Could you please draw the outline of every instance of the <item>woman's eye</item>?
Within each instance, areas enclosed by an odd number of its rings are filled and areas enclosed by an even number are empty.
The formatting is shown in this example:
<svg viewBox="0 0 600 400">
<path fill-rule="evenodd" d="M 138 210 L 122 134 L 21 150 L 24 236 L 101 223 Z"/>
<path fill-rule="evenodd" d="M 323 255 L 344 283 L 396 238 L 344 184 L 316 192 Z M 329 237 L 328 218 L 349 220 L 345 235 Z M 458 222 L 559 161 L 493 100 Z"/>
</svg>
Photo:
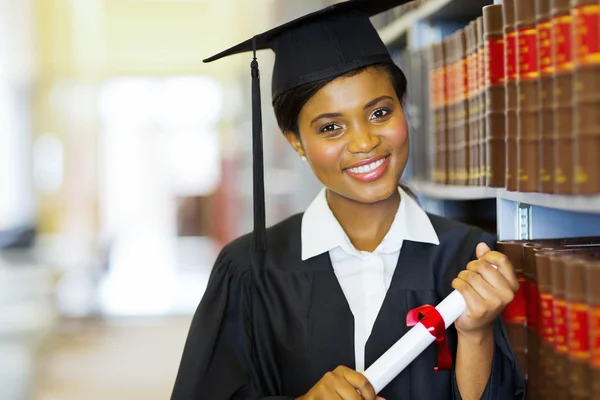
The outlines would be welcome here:
<svg viewBox="0 0 600 400">
<path fill-rule="evenodd" d="M 337 125 L 332 123 L 330 124 L 324 125 L 324 126 L 320 128 L 320 132 L 324 133 L 333 132 L 340 128 L 339 125 Z"/>
<path fill-rule="evenodd" d="M 378 109 L 373 112 L 371 118 L 371 120 L 378 119 L 380 119 L 389 114 L 389 110 L 382 108 L 383 109 Z"/>
</svg>

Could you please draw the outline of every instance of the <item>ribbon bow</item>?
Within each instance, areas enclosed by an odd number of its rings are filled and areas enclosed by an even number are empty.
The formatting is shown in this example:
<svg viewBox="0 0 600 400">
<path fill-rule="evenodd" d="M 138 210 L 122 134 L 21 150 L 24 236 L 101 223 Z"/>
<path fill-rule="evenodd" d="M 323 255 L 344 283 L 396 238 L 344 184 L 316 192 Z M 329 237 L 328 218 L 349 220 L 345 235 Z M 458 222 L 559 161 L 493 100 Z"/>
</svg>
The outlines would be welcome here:
<svg viewBox="0 0 600 400">
<path fill-rule="evenodd" d="M 430 305 L 424 305 L 410 311 L 407 315 L 406 320 L 407 326 L 413 326 L 420 322 L 429 332 L 434 337 L 439 346 L 438 359 L 438 366 L 434 367 L 434 371 L 445 370 L 450 370 L 452 366 L 452 358 L 450 352 L 446 335 L 445 322 L 436 308 Z M 424 316 L 420 319 L 420 315 Z"/>
</svg>

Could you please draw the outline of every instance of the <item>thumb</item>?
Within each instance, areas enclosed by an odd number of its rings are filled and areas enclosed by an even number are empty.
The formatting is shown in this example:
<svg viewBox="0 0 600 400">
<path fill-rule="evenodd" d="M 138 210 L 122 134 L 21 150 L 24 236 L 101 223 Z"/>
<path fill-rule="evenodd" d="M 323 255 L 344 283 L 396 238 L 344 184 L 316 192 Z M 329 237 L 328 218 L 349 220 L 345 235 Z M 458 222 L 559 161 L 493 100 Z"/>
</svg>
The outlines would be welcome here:
<svg viewBox="0 0 600 400">
<path fill-rule="evenodd" d="M 487 244 L 483 242 L 482 242 L 480 243 L 479 243 L 476 249 L 476 255 L 478 259 L 482 257 L 487 253 L 491 251 L 491 250 Z"/>
</svg>

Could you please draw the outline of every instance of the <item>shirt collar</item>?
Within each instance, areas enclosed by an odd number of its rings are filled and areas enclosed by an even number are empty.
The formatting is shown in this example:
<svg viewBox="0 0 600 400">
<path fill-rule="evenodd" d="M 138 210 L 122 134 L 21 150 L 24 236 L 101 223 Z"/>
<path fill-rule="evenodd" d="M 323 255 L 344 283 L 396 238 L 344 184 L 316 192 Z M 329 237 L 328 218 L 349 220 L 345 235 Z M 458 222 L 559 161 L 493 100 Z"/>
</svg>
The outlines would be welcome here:
<svg viewBox="0 0 600 400">
<path fill-rule="evenodd" d="M 326 189 L 323 188 L 303 214 L 301 231 L 302 249 L 302 261 L 340 247 L 349 252 L 357 252 L 329 207 L 326 198 Z M 439 240 L 428 216 L 418 203 L 400 187 L 398 187 L 401 198 L 399 206 L 390 229 L 375 252 L 382 253 L 392 253 L 400 249 L 404 240 L 434 244 L 439 246 Z"/>
</svg>

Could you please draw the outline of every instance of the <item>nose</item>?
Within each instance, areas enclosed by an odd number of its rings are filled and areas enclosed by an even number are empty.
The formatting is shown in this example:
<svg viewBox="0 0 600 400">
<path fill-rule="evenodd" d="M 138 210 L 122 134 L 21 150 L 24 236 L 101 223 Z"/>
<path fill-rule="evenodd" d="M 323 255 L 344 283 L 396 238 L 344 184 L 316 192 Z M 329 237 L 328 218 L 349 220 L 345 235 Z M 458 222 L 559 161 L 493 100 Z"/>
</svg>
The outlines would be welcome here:
<svg viewBox="0 0 600 400">
<path fill-rule="evenodd" d="M 348 151 L 352 153 L 369 153 L 380 144 L 380 136 L 371 133 L 368 129 L 362 128 L 358 128 L 353 131 L 350 140 L 347 147 Z"/>
</svg>

